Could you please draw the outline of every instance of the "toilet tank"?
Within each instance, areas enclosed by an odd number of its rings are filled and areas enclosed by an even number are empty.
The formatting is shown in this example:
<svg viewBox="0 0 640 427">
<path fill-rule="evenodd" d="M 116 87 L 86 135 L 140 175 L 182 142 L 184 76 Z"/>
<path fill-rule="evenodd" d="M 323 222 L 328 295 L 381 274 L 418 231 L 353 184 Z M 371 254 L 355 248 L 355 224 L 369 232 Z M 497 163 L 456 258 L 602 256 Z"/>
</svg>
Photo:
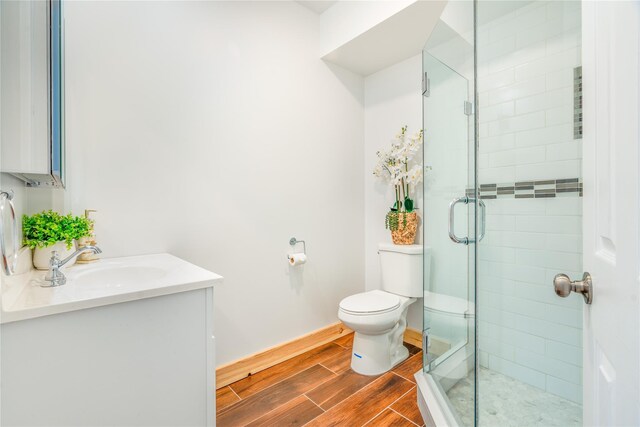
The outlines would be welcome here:
<svg viewBox="0 0 640 427">
<path fill-rule="evenodd" d="M 395 294 L 407 297 L 414 297 L 418 298 L 423 296 L 423 245 L 396 245 L 388 243 L 380 243 L 379 250 L 382 278 L 382 286 L 383 290 Z M 429 248 L 426 248 L 428 254 Z"/>
</svg>

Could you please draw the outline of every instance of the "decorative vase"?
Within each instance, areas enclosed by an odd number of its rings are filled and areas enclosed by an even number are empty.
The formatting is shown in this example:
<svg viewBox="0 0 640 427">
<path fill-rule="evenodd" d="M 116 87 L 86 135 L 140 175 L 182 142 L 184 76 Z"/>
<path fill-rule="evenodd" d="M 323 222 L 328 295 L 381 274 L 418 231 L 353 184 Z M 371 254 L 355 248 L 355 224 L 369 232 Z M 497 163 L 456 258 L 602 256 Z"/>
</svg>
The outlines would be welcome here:
<svg viewBox="0 0 640 427">
<path fill-rule="evenodd" d="M 397 245 L 410 245 L 414 244 L 417 232 L 418 218 L 417 212 L 409 212 L 411 213 L 401 212 L 396 215 L 398 215 L 398 222 L 397 229 L 391 231 L 392 239 L 393 243 Z"/>
<path fill-rule="evenodd" d="M 34 250 L 33 257 L 33 264 L 36 269 L 41 270 L 48 270 L 51 256 L 53 251 L 57 251 L 59 258 L 62 260 L 72 254 L 75 250 L 75 243 L 68 249 L 65 241 L 59 241 L 53 245 L 41 248 L 37 246 Z M 67 265 L 71 265 L 75 263 L 75 260 L 71 260 Z"/>
</svg>

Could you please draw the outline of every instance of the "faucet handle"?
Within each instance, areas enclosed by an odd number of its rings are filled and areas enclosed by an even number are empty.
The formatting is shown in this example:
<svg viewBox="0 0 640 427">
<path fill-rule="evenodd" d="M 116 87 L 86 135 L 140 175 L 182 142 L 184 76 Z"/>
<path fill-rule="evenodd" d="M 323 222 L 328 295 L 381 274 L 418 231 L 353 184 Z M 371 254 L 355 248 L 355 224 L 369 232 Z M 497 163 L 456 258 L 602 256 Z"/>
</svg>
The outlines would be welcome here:
<svg viewBox="0 0 640 427">
<path fill-rule="evenodd" d="M 39 286 L 46 287 L 53 287 L 62 285 L 66 283 L 66 279 L 63 273 L 59 269 L 61 265 L 61 262 L 57 251 L 53 250 L 51 254 L 49 265 L 49 269 L 47 273 L 44 278 L 46 284 L 42 284 Z"/>
</svg>

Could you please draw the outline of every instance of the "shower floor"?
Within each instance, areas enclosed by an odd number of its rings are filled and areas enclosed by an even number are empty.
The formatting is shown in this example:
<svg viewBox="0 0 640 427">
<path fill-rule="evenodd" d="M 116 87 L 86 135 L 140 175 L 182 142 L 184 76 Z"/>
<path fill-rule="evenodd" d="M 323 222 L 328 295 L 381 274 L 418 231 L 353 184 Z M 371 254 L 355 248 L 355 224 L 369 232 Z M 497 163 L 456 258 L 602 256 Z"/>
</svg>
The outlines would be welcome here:
<svg viewBox="0 0 640 427">
<path fill-rule="evenodd" d="M 560 426 L 565 427 L 582 425 L 582 406 L 486 368 L 480 368 L 480 403 L 479 410 L 480 426 L 495 427 L 515 426 L 519 427 L 534 426 Z M 458 382 L 448 391 L 447 395 L 463 426 L 473 426 L 473 413 L 468 409 L 473 407 L 473 375 Z"/>
</svg>

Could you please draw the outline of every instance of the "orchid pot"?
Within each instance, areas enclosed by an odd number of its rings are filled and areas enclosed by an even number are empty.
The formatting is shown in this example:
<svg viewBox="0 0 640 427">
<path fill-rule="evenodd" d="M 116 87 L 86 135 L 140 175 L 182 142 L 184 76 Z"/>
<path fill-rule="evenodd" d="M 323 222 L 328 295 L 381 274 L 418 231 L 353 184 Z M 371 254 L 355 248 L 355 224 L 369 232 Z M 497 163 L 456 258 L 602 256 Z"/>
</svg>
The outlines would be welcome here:
<svg viewBox="0 0 640 427">
<path fill-rule="evenodd" d="M 412 194 L 417 184 L 422 181 L 423 173 L 423 166 L 415 160 L 421 148 L 423 140 L 423 131 L 419 130 L 414 136 L 407 136 L 407 126 L 404 126 L 396 136 L 387 150 L 377 151 L 378 161 L 373 172 L 376 177 L 387 182 L 395 189 L 395 201 L 385 218 L 385 227 L 390 230 L 393 243 L 399 245 L 410 245 L 415 243 L 419 220 Z"/>
</svg>

